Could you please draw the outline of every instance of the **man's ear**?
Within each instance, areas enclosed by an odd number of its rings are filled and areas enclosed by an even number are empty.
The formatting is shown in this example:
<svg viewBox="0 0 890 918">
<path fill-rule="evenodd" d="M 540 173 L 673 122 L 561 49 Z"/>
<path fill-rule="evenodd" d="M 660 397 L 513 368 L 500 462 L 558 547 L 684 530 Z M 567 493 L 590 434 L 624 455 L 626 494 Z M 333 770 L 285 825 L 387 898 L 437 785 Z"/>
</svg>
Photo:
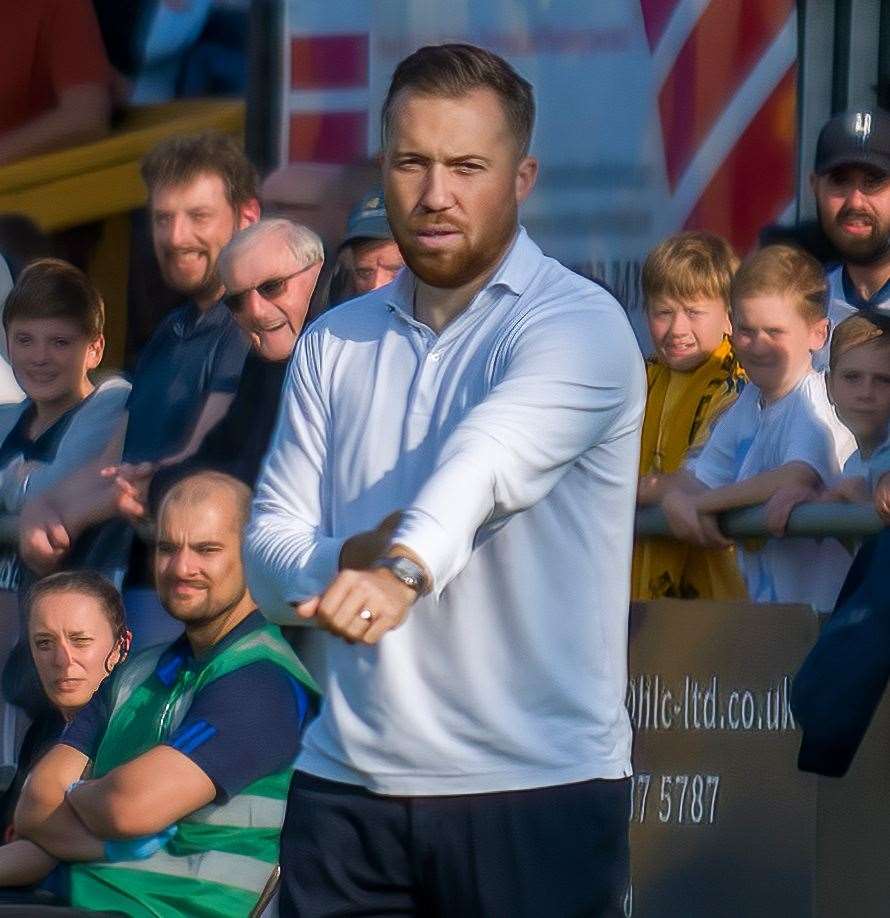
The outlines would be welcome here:
<svg viewBox="0 0 890 918">
<path fill-rule="evenodd" d="M 240 206 L 238 212 L 238 230 L 243 229 L 259 220 L 261 215 L 261 206 L 257 198 L 253 198 Z"/>
<path fill-rule="evenodd" d="M 517 167 L 515 190 L 517 204 L 521 204 L 529 195 L 533 189 L 537 178 L 539 165 L 536 158 L 529 156 L 525 156 L 520 161 Z"/>
</svg>

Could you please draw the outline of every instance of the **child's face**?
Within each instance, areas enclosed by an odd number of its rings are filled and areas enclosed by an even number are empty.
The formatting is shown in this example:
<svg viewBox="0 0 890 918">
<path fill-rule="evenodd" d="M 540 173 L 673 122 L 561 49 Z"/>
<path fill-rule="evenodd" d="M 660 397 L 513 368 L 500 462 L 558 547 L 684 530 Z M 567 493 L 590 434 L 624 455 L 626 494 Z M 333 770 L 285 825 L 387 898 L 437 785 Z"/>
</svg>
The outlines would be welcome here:
<svg viewBox="0 0 890 918">
<path fill-rule="evenodd" d="M 91 390 L 86 372 L 100 363 L 104 343 L 101 337 L 91 342 L 74 321 L 62 318 L 46 319 L 13 319 L 8 330 L 8 347 L 12 369 L 20 386 L 35 403 L 49 405 L 78 401 Z"/>
<path fill-rule="evenodd" d="M 739 299 L 733 306 L 733 326 L 732 341 L 735 352 L 753 384 L 757 385 L 766 400 L 775 400 L 788 393 L 812 367 L 812 352 L 822 347 L 826 341 L 828 324 L 827 319 L 809 322 L 803 317 L 797 304 L 787 295 L 766 294 Z"/>
<path fill-rule="evenodd" d="M 658 360 L 672 369 L 682 371 L 692 370 L 703 364 L 731 330 L 728 312 L 722 299 L 701 298 L 684 302 L 667 298 L 658 298 L 649 303 L 647 311 L 648 324 Z"/>
<path fill-rule="evenodd" d="M 890 420 L 890 348 L 885 341 L 877 339 L 853 348 L 842 355 L 828 377 L 829 391 L 838 416 L 854 435 L 858 443 L 879 444 L 886 437 Z"/>
</svg>

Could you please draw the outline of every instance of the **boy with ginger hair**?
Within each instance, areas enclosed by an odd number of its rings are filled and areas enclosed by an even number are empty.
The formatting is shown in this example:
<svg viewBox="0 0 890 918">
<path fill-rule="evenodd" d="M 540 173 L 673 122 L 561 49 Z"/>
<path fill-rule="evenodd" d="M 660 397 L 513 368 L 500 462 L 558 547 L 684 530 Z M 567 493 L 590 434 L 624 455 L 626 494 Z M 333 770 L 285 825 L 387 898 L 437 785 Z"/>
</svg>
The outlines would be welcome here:
<svg viewBox="0 0 890 918">
<path fill-rule="evenodd" d="M 720 237 L 706 232 L 683 232 L 668 237 L 649 254 L 643 267 L 642 282 L 647 321 L 656 353 L 647 363 L 648 391 L 641 446 L 638 506 L 658 503 L 689 453 L 700 450 L 717 418 L 734 402 L 744 383 L 744 374 L 730 344 L 730 283 L 739 263 L 730 245 Z M 731 548 L 695 550 L 688 544 L 666 539 L 642 538 L 635 542 L 632 577 L 632 598 L 639 601 L 662 597 L 731 599 L 746 596 Z"/>
</svg>

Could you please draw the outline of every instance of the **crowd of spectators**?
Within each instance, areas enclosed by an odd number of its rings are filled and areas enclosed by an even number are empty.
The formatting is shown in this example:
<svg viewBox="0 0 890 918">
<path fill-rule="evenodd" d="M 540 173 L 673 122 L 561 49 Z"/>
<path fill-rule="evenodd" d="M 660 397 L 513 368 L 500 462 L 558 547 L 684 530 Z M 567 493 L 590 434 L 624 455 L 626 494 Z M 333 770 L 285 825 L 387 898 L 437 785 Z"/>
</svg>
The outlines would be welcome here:
<svg viewBox="0 0 890 918">
<path fill-rule="evenodd" d="M 100 139 L 110 131 L 117 111 L 130 104 L 160 103 L 182 96 L 243 95 L 245 89 L 249 3 L 245 0 L 34 0 L 22 5 L 6 4 L 0 12 L 0 47 L 4 62 L 0 82 L 0 166 L 32 156 Z"/>
<path fill-rule="evenodd" d="M 8 768 L 0 883 L 26 898 L 53 896 L 92 910 L 160 909 L 200 893 L 208 914 L 248 913 L 276 861 L 287 786 L 302 727 L 317 707 L 318 687 L 277 627 L 266 623 L 246 588 L 240 545 L 255 484 L 281 415 L 312 441 L 315 404 L 280 397 L 325 261 L 323 241 L 312 228 L 262 214 L 255 171 L 232 140 L 213 133 L 164 140 L 142 162 L 155 257 L 164 280 L 183 300 L 153 332 L 130 379 L 98 373 L 104 349 L 102 296 L 79 269 L 54 258 L 35 259 L 18 271 L 2 315 L 12 372 L 25 397 L 0 407 L 0 656 L 5 660 L 3 762 Z M 853 558 L 840 541 L 783 537 L 790 513 L 803 500 L 871 503 L 887 521 L 890 483 L 890 117 L 875 110 L 865 142 L 853 114 L 838 115 L 821 132 L 813 178 L 822 224 L 840 259 L 828 269 L 799 247 L 769 244 L 740 261 L 726 241 L 706 232 L 684 232 L 664 240 L 649 255 L 642 274 L 645 308 L 655 352 L 648 364 L 648 393 L 640 456 L 638 505 L 661 505 L 675 538 L 636 541 L 631 596 L 802 602 L 830 611 Z M 328 307 L 349 298 L 349 317 L 361 309 L 361 295 L 393 282 L 405 264 L 387 218 L 382 188 L 374 187 L 356 204 L 341 239 Z M 765 503 L 771 538 L 738 546 L 720 532 L 721 512 Z M 365 539 L 342 545 L 342 566 L 363 568 L 380 555 L 400 521 L 396 514 Z M 33 125 L 5 135 L 7 143 L 36 153 Z M 356 451 L 374 431 L 348 430 L 342 436 Z M 327 463 L 320 450 L 303 473 L 322 477 Z M 180 858 L 200 853 L 196 870 L 183 874 Z M 288 444 L 275 442 L 279 466 Z"/>
</svg>

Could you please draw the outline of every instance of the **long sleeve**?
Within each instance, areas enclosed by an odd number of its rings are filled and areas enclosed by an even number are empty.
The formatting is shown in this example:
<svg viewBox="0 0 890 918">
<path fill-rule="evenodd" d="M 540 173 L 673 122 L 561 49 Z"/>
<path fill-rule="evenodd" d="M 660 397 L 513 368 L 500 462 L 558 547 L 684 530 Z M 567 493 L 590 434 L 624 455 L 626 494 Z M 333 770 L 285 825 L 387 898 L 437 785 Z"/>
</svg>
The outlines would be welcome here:
<svg viewBox="0 0 890 918">
<path fill-rule="evenodd" d="M 122 441 L 122 426 L 126 418 L 126 404 L 130 391 L 130 385 L 120 377 L 104 382 L 79 409 L 62 439 L 53 462 L 37 464 L 19 490 L 17 497 L 8 508 L 12 512 L 18 511 L 26 498 L 46 491 L 83 466 L 102 455 L 112 437 L 120 436 Z M 110 465 L 121 457 L 119 453 L 116 457 L 109 457 Z"/>
<path fill-rule="evenodd" d="M 327 460 L 329 419 L 322 392 L 318 335 L 307 334 L 298 344 L 286 377 L 277 424 L 256 488 L 252 514 L 245 539 L 245 563 L 251 594 L 267 618 L 287 625 L 300 623 L 289 604 L 321 593 L 337 572 L 342 539 L 331 537 L 324 529 L 322 481 Z"/>
<path fill-rule="evenodd" d="M 469 559 L 478 528 L 487 522 L 493 522 L 528 508 L 540 501 L 587 451 L 604 441 L 622 436 L 641 423 L 646 389 L 642 359 L 624 316 L 618 311 L 595 310 L 587 300 L 554 302 L 527 317 L 512 333 L 500 371 L 488 395 L 469 412 L 444 443 L 431 474 L 392 539 L 414 551 L 428 566 L 437 595 L 463 568 Z"/>
</svg>

